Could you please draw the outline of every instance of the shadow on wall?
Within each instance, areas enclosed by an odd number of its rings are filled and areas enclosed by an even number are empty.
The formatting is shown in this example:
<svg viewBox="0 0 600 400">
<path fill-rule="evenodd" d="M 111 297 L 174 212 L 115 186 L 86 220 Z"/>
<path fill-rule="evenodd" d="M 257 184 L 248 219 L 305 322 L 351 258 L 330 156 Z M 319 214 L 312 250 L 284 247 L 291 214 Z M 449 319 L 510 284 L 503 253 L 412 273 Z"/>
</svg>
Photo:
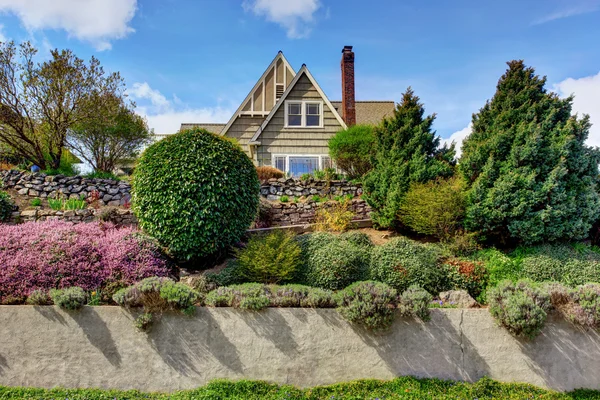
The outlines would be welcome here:
<svg viewBox="0 0 600 400">
<path fill-rule="evenodd" d="M 600 332 L 571 324 L 563 318 L 558 316 L 551 316 L 540 334 L 533 340 L 522 339 L 518 341 L 522 352 L 529 358 L 528 365 L 533 370 L 542 378 L 547 386 L 560 390 L 572 390 L 572 386 L 564 386 L 566 376 L 571 376 L 570 380 L 576 381 L 578 387 L 597 387 L 600 368 L 600 360 L 596 357 L 600 349 Z M 590 372 L 590 365 L 596 365 L 595 374 Z"/>
<path fill-rule="evenodd" d="M 411 318 L 398 318 L 393 327 L 390 331 L 378 333 L 359 328 L 354 329 L 365 343 L 376 350 L 380 358 L 384 361 L 395 376 L 408 375 L 467 381 L 475 381 L 489 374 L 490 370 L 487 363 L 478 353 L 476 348 L 461 331 L 464 311 L 450 314 L 438 313 L 433 312 L 431 321 L 425 322 Z"/>
<path fill-rule="evenodd" d="M 0 376 L 4 374 L 4 370 L 9 368 L 6 358 L 1 354 L 0 355 Z"/>
<path fill-rule="evenodd" d="M 198 369 L 198 365 L 214 364 L 214 360 L 222 366 L 236 374 L 244 373 L 244 367 L 239 357 L 239 353 L 236 346 L 225 336 L 216 320 L 206 309 L 197 309 L 194 318 L 186 318 L 176 314 L 166 314 L 161 317 L 160 321 L 156 321 L 148 335 L 148 340 L 151 345 L 167 365 L 184 376 L 201 376 L 203 372 Z"/>
</svg>

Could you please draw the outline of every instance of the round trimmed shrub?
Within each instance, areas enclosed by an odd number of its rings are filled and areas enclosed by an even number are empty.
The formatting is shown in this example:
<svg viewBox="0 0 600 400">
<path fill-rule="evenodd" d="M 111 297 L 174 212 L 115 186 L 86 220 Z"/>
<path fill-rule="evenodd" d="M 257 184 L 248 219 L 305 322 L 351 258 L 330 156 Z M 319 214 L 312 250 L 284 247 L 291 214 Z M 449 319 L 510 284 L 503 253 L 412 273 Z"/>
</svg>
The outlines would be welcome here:
<svg viewBox="0 0 600 400">
<path fill-rule="evenodd" d="M 366 248 L 359 246 L 347 241 L 338 239 L 338 240 L 330 242 L 318 248 L 312 249 L 305 260 L 304 278 L 309 286 L 313 286 L 331 290 L 338 290 L 344 288 L 352 283 L 366 279 L 368 272 L 368 262 L 370 252 Z"/>
<path fill-rule="evenodd" d="M 184 131 L 168 137 L 147 148 L 138 161 L 132 180 L 132 207 L 139 221 L 140 227 L 166 247 L 173 256 L 186 260 L 210 255 L 225 249 L 239 240 L 254 219 L 259 203 L 259 183 L 255 167 L 240 147 L 230 141 L 201 129 Z"/>
<path fill-rule="evenodd" d="M 388 329 L 394 321 L 394 314 L 398 296 L 396 290 L 383 283 L 371 281 L 364 281 L 362 282 L 357 282 L 336 293 L 335 297 L 338 304 L 338 310 L 345 319 L 353 323 L 361 324 L 366 328 L 372 330 Z"/>
<path fill-rule="evenodd" d="M 398 237 L 381 246 L 376 246 L 372 252 L 370 269 L 371 279 L 385 283 L 393 287 L 401 293 L 413 285 L 418 285 L 430 293 L 438 293 L 448 289 L 450 285 L 447 270 L 440 265 L 441 254 L 431 246 L 424 245 L 402 237 Z"/>
<path fill-rule="evenodd" d="M 424 321 L 430 321 L 430 304 L 433 298 L 428 292 L 418 286 L 414 285 L 403 292 L 399 300 L 398 308 L 402 316 L 419 318 Z"/>
</svg>

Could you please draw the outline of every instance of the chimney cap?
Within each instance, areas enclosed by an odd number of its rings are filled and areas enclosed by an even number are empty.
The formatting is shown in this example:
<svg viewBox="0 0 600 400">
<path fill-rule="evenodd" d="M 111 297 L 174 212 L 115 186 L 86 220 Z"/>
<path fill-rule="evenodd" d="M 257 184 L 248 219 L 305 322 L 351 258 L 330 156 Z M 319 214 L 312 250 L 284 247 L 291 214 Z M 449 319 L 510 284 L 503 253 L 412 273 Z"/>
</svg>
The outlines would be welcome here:
<svg viewBox="0 0 600 400">
<path fill-rule="evenodd" d="M 342 53 L 348 52 L 351 52 L 353 48 L 353 46 L 349 46 L 347 45 L 343 47 Z"/>
</svg>

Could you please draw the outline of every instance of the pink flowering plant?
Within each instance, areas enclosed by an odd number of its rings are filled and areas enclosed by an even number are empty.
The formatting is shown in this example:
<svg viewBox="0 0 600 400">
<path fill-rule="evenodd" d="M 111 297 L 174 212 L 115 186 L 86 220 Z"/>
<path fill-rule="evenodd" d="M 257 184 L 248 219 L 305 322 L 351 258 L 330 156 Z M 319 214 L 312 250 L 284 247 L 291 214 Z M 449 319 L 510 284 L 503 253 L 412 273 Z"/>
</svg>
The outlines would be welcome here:
<svg viewBox="0 0 600 400">
<path fill-rule="evenodd" d="M 93 223 L 73 224 L 61 221 L 46 221 L 44 222 L 31 222 L 12 226 L 0 224 L 0 302 L 4 304 L 21 303 L 35 291 L 46 291 L 77 286 L 87 291 L 101 291 L 110 297 L 117 289 L 130 285 L 149 276 L 170 276 L 174 267 L 154 241 L 132 228 L 118 228 L 111 224 L 103 223 Z"/>
</svg>

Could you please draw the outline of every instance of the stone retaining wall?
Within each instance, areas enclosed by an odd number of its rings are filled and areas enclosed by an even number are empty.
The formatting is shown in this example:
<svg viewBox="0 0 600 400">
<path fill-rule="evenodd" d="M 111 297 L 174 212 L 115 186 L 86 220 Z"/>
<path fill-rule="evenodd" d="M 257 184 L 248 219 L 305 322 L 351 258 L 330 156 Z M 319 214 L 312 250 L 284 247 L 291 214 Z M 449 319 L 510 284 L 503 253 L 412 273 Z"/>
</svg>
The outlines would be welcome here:
<svg viewBox="0 0 600 400">
<path fill-rule="evenodd" d="M 332 196 L 351 195 L 356 198 L 362 194 L 362 186 L 358 183 L 353 183 L 346 181 L 330 181 L 309 179 L 304 181 L 290 178 L 282 178 L 278 179 L 271 179 L 267 182 L 262 182 L 260 191 L 261 196 L 269 200 L 279 200 L 281 196 L 296 197 L 317 195 L 322 196 Z"/>
<path fill-rule="evenodd" d="M 51 176 L 41 173 L 31 173 L 13 170 L 11 171 L 0 171 L 0 176 L 5 188 L 16 190 L 20 195 L 35 198 L 56 198 L 60 197 L 67 198 L 89 198 L 93 192 L 97 193 L 99 205 L 120 206 L 130 202 L 131 198 L 130 194 L 131 190 L 130 184 L 126 182 L 107 179 L 91 179 L 78 176 L 66 177 L 62 175 Z"/>
<path fill-rule="evenodd" d="M 268 215 L 266 223 L 270 226 L 283 226 L 311 224 L 315 222 L 315 217 L 316 211 L 322 208 L 329 208 L 338 203 L 334 201 L 322 202 L 308 201 L 304 202 L 288 202 L 284 203 L 275 201 L 263 201 L 261 206 Z M 353 220 L 365 220 L 370 219 L 370 215 L 371 209 L 365 201 L 361 199 L 356 198 L 351 200 L 351 204 L 349 208 L 354 214 Z"/>
<path fill-rule="evenodd" d="M 105 207 L 97 209 L 92 208 L 77 210 L 67 210 L 63 211 L 43 209 L 38 209 L 19 211 L 14 212 L 9 223 L 20 223 L 36 221 L 55 220 L 62 220 L 75 223 L 88 222 L 99 220 L 110 222 L 120 226 L 129 225 L 137 225 L 137 221 L 133 212 L 129 209 L 122 209 L 114 207 Z"/>
<path fill-rule="evenodd" d="M 86 307 L 78 312 L 68 313 L 52 306 L 0 306 L 0 385 L 8 386 L 135 389 L 167 392 L 198 387 L 214 379 L 256 379 L 304 387 L 341 382 L 364 378 L 389 379 L 404 375 L 471 381 L 487 376 L 504 382 L 523 382 L 559 390 L 582 388 L 600 389 L 600 333 L 578 329 L 562 319 L 550 318 L 539 337 L 533 340 L 518 340 L 497 325 L 486 309 L 433 309 L 431 322 L 399 318 L 387 332 L 371 333 L 346 322 L 333 309 L 270 309 L 254 312 L 225 308 L 198 308 L 192 317 L 165 313 L 148 334 L 136 330 L 133 323 L 134 315 L 118 307 Z"/>
</svg>

